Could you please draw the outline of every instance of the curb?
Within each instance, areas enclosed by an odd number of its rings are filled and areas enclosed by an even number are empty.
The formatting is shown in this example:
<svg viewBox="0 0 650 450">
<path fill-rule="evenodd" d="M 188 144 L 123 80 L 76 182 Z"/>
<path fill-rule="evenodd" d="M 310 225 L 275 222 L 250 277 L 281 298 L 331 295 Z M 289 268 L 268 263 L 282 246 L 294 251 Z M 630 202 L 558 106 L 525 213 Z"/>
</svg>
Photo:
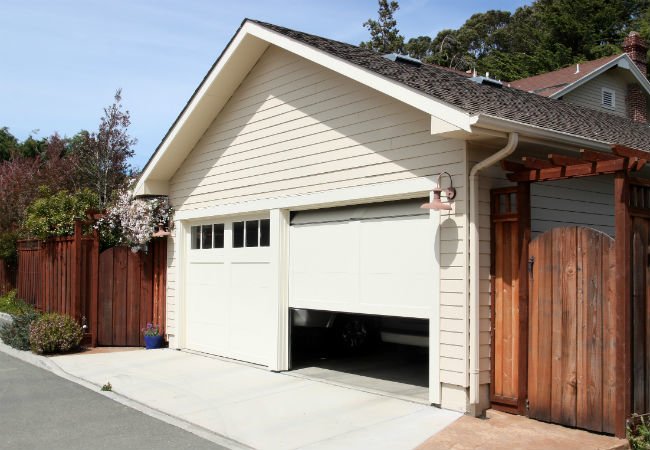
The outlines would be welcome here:
<svg viewBox="0 0 650 450">
<path fill-rule="evenodd" d="M 64 370 L 49 358 L 26 351 L 17 350 L 9 346 L 0 340 L 0 352 L 50 372 L 59 377 L 72 382 L 138 411 L 207 440 L 224 447 L 235 450 L 254 450 L 251 447 L 205 428 L 151 407 L 136 400 L 112 391 L 101 391 L 101 385 L 89 381 L 69 373 Z"/>
</svg>

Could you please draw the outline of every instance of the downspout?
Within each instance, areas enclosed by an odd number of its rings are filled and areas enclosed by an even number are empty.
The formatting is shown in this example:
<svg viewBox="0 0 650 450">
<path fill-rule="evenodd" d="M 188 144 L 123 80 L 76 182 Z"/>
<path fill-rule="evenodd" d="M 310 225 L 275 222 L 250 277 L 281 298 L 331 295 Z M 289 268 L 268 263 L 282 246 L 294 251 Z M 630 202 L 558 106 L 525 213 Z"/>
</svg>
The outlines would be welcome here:
<svg viewBox="0 0 650 450">
<path fill-rule="evenodd" d="M 475 405 L 479 404 L 480 369 L 479 365 L 480 353 L 480 319 L 479 296 L 480 292 L 479 273 L 479 196 L 479 180 L 478 175 L 480 171 L 491 166 L 507 157 L 514 152 L 518 144 L 518 133 L 514 132 L 508 134 L 508 142 L 501 150 L 476 164 L 472 168 L 469 175 L 469 182 L 470 194 L 469 198 L 470 224 L 470 261 L 469 276 L 470 280 L 469 291 L 470 325 L 470 404 Z"/>
</svg>

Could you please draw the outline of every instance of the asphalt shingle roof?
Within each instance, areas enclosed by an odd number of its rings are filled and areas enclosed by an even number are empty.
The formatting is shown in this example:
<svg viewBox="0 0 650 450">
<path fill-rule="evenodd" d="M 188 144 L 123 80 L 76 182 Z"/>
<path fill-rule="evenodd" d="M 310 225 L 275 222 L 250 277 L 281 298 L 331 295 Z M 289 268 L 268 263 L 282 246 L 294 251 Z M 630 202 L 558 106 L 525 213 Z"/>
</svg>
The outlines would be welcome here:
<svg viewBox="0 0 650 450">
<path fill-rule="evenodd" d="M 356 46 L 258 21 L 250 20 L 259 25 L 385 77 L 403 84 L 465 111 L 472 115 L 484 114 L 533 126 L 569 134 L 612 144 L 620 144 L 644 150 L 650 150 L 650 126 L 632 121 L 623 117 L 583 107 L 563 101 L 548 98 L 513 88 L 477 84 L 463 75 L 439 66 L 424 64 L 420 66 L 391 61 L 374 52 Z"/>
<path fill-rule="evenodd" d="M 577 65 L 573 64 L 567 67 L 554 71 L 510 82 L 509 86 L 522 90 L 535 93 L 544 96 L 550 96 L 560 91 L 570 84 L 583 78 L 589 75 L 615 59 L 619 58 L 621 54 L 604 57 L 596 60 L 583 62 Z M 579 66 L 579 72 L 575 71 Z"/>
</svg>

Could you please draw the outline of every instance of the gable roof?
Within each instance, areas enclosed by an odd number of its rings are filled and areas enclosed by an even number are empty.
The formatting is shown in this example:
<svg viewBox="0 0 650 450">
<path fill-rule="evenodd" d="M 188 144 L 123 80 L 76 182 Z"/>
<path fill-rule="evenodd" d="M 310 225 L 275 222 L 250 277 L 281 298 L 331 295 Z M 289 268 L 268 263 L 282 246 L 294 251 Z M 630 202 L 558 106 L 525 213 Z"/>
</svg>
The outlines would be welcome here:
<svg viewBox="0 0 650 450">
<path fill-rule="evenodd" d="M 459 74 L 434 65 L 425 64 L 418 66 L 391 61 L 374 52 L 344 43 L 254 20 L 255 23 L 321 50 L 349 62 L 365 68 L 377 74 L 401 83 L 462 110 L 473 116 L 482 114 L 564 133 L 570 134 L 611 144 L 621 144 L 642 149 L 650 149 L 650 127 L 619 116 L 544 97 L 505 86 L 500 87 L 478 84 Z"/>
<path fill-rule="evenodd" d="M 147 188 L 143 184 L 163 183 L 170 178 L 252 67 L 269 45 L 276 45 L 317 63 L 421 110 L 460 130 L 475 132 L 477 127 L 503 131 L 524 130 L 532 135 L 550 132 L 559 139 L 587 141 L 603 145 L 618 144 L 646 150 L 650 149 L 650 127 L 613 114 L 601 112 L 505 86 L 499 87 L 476 83 L 463 74 L 442 67 L 426 64 L 419 66 L 392 61 L 374 52 L 345 43 L 259 21 L 246 19 L 192 96 L 146 165 L 136 187 L 136 194 L 162 193 L 163 187 Z"/>
<path fill-rule="evenodd" d="M 510 82 L 509 86 L 539 95 L 554 98 L 559 98 L 576 88 L 612 68 L 619 67 L 629 70 L 639 83 L 645 89 L 647 94 L 650 95 L 650 83 L 627 54 L 613 55 L 573 65 L 554 71 Z"/>
</svg>

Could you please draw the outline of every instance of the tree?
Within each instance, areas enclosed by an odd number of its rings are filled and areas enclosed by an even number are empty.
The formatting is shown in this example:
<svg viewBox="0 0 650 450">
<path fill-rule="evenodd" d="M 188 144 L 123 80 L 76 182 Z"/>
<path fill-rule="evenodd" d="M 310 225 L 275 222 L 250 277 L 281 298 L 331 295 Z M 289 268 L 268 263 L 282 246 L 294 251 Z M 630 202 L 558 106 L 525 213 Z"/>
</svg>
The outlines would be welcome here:
<svg viewBox="0 0 650 450">
<path fill-rule="evenodd" d="M 360 46 L 380 53 L 402 53 L 404 45 L 404 38 L 396 27 L 397 23 L 393 15 L 399 8 L 398 1 L 378 0 L 379 7 L 378 12 L 378 20 L 369 19 L 362 25 L 369 30 L 371 37 L 369 41 L 361 42 Z"/>
<path fill-rule="evenodd" d="M 0 162 L 10 159 L 11 155 L 15 152 L 18 145 L 18 141 L 16 137 L 12 135 L 7 127 L 2 127 L 0 130 Z"/>
<path fill-rule="evenodd" d="M 130 115 L 128 111 L 123 110 L 122 103 L 121 88 L 115 92 L 113 104 L 104 109 L 104 114 L 100 121 L 98 132 L 83 131 L 72 139 L 70 149 L 77 172 L 78 187 L 87 187 L 96 193 L 99 200 L 99 207 L 103 209 L 113 197 L 115 192 L 127 183 L 130 169 L 128 159 L 134 155 L 133 147 L 137 141 L 128 134 L 128 128 L 130 124 Z"/>
</svg>

